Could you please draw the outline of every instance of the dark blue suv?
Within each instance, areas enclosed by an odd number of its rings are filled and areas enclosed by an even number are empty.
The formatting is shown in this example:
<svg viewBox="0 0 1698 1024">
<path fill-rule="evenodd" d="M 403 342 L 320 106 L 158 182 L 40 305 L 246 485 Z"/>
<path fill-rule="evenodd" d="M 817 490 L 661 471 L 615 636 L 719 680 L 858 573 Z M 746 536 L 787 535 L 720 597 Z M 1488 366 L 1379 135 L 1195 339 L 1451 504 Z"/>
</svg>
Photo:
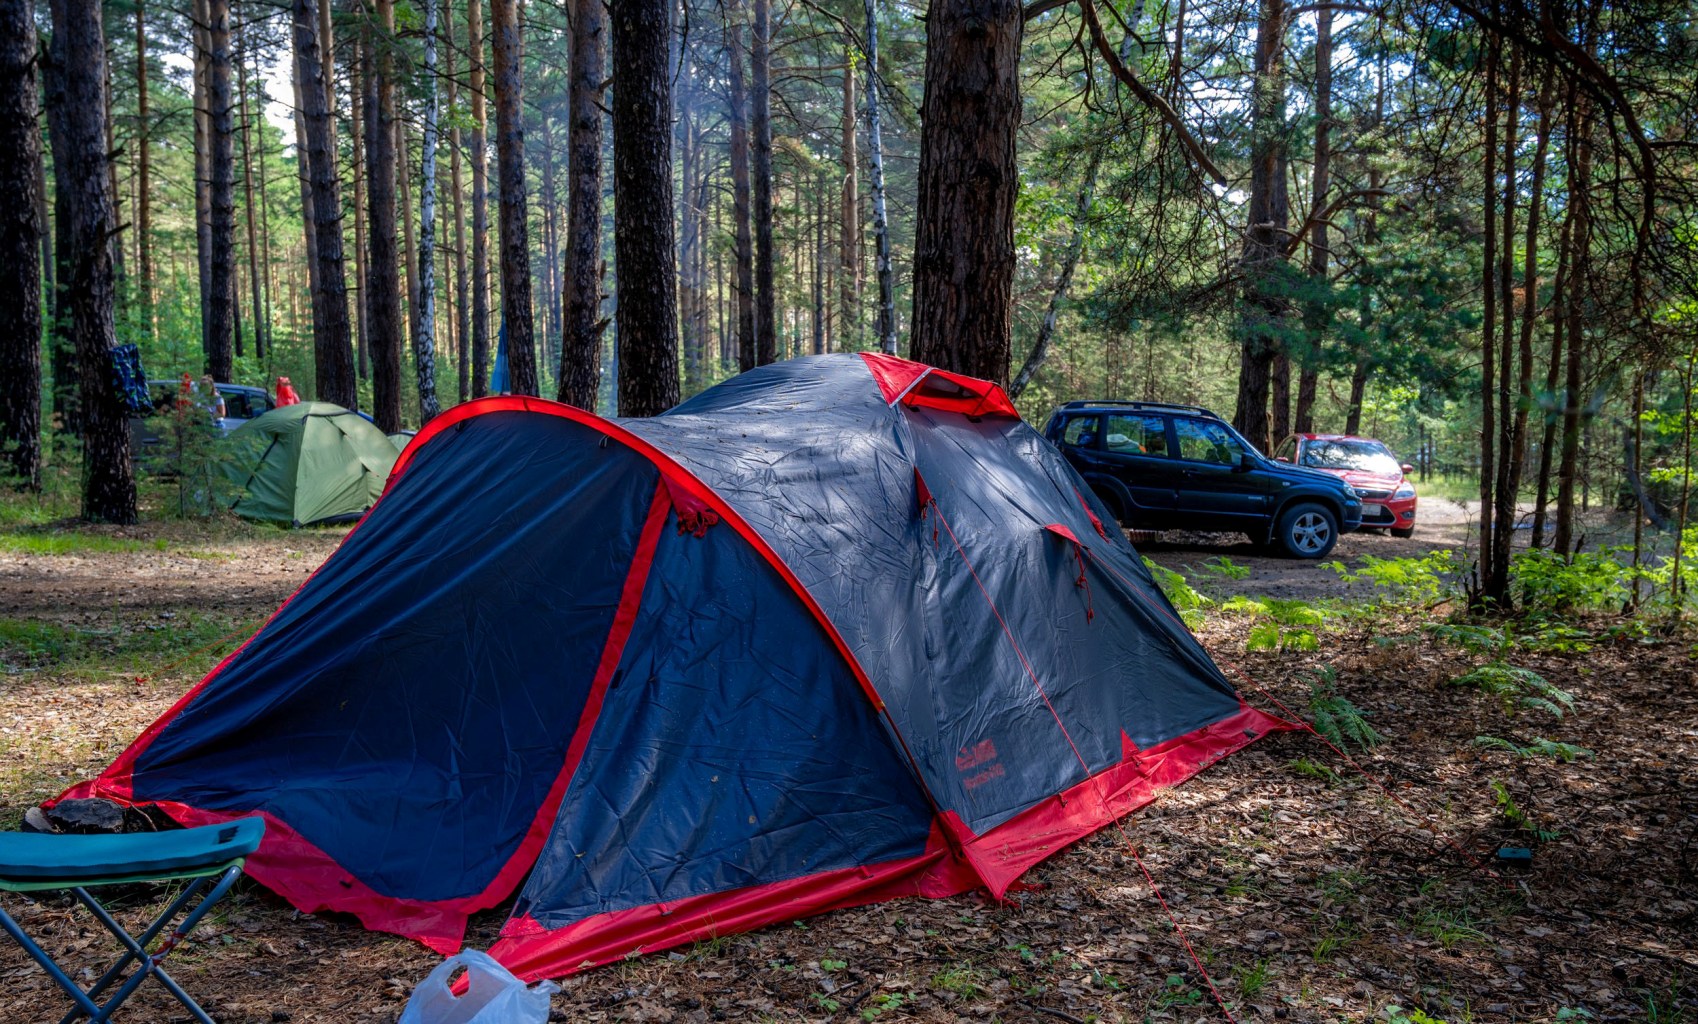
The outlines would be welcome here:
<svg viewBox="0 0 1698 1024">
<path fill-rule="evenodd" d="M 1254 543 L 1276 547 L 1295 557 L 1317 559 L 1329 554 L 1341 534 L 1359 528 L 1363 509 L 1356 491 L 1335 476 L 1266 459 L 1216 414 L 1198 407 L 1144 402 L 1082 401 L 1068 403 L 1053 413 L 1044 431 L 1125 527 L 1152 530 L 1178 529 L 1246 533 Z"/>
</svg>

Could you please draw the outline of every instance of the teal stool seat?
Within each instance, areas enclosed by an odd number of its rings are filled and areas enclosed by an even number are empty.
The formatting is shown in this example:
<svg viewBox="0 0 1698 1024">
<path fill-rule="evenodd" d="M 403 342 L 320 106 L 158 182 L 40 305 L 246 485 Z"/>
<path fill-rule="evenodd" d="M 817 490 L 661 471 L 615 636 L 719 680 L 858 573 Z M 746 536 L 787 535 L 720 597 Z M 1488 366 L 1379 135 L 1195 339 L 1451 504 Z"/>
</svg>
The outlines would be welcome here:
<svg viewBox="0 0 1698 1024">
<path fill-rule="evenodd" d="M 149 976 L 160 982 L 201 1024 L 215 1023 L 161 966 L 164 959 L 241 876 L 244 858 L 258 849 L 265 830 L 264 820 L 252 817 L 221 824 L 166 832 L 117 835 L 68 835 L 0 833 L 0 889 L 23 893 L 50 890 L 70 891 L 119 941 L 127 952 L 85 993 L 1 906 L 0 927 L 23 947 L 76 1004 L 60 1024 L 86 1017 L 94 1024 L 103 1024 Z M 131 936 L 87 890 L 94 887 L 177 879 L 192 880 L 139 936 Z M 156 947 L 149 950 L 157 936 L 204 891 L 204 895 Z M 137 966 L 103 1004 L 96 1001 L 134 962 Z"/>
<path fill-rule="evenodd" d="M 162 832 L 114 835 L 72 835 L 0 833 L 0 890 L 23 891 L 182 878 L 221 873 L 231 862 L 240 860 L 257 850 L 264 833 L 264 820 L 248 817 L 231 823 Z"/>
</svg>

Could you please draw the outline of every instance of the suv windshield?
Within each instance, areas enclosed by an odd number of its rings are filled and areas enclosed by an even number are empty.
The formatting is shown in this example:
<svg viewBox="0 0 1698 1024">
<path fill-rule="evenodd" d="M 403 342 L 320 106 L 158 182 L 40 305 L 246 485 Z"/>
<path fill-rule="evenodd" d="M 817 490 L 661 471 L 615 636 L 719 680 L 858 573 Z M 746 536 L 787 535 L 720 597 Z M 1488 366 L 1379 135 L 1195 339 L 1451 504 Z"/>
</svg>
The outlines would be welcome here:
<svg viewBox="0 0 1698 1024">
<path fill-rule="evenodd" d="M 1378 442 L 1354 440 L 1310 440 L 1303 448 L 1301 464 L 1306 467 L 1321 469 L 1354 470 L 1385 476 L 1401 476 L 1401 466 L 1385 447 Z"/>
</svg>

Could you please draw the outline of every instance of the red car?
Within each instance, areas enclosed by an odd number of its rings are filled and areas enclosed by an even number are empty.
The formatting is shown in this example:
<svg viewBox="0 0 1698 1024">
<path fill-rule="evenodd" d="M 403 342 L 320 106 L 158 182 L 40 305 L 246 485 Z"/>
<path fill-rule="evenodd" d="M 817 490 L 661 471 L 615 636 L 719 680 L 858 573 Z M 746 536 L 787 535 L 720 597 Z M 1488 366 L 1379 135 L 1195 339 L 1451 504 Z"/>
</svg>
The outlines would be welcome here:
<svg viewBox="0 0 1698 1024">
<path fill-rule="evenodd" d="M 1413 535 L 1416 517 L 1417 497 L 1414 483 L 1406 475 L 1414 470 L 1409 464 L 1401 463 L 1383 443 L 1376 439 L 1345 435 L 1305 433 L 1289 435 L 1274 451 L 1275 460 L 1326 472 L 1344 480 L 1360 495 L 1362 502 L 1362 528 L 1387 528 L 1394 537 L 1407 538 Z"/>
</svg>

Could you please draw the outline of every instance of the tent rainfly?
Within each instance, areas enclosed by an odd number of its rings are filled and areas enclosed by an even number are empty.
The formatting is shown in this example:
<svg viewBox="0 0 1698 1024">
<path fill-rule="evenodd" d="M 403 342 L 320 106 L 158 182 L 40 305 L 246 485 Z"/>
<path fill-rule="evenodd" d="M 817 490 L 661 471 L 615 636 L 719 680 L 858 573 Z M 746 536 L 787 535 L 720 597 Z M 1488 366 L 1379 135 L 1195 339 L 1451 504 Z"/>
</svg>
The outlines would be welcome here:
<svg viewBox="0 0 1698 1024">
<path fill-rule="evenodd" d="M 226 438 L 228 453 L 223 467 L 226 476 L 241 491 L 231 510 L 244 517 L 299 526 L 356 521 L 377 502 L 398 455 L 396 446 L 375 425 L 356 413 L 327 402 L 302 402 L 277 408 L 245 423 Z"/>
<path fill-rule="evenodd" d="M 1187 630 L 1097 498 L 994 384 L 871 353 L 803 358 L 746 372 L 653 419 L 613 421 L 542 399 L 500 396 L 460 405 L 433 419 L 402 455 L 381 501 L 294 598 L 100 775 L 66 793 L 156 806 L 188 826 L 259 812 L 269 824 L 250 874 L 305 911 L 338 910 L 448 952 L 460 946 L 468 915 L 519 895 L 493 954 L 525 979 L 560 975 L 643 952 L 895 896 L 941 897 L 980 887 L 1000 898 L 1025 870 L 1284 723 L 1247 706 Z"/>
</svg>

